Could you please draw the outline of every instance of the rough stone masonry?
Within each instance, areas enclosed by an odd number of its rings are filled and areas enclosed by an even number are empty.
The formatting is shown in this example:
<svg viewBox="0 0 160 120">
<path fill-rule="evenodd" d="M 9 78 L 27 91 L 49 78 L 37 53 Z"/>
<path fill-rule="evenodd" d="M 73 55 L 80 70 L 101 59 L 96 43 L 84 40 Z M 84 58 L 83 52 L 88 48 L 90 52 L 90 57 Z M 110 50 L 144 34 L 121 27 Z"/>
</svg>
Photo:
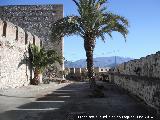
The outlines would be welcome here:
<svg viewBox="0 0 160 120">
<path fill-rule="evenodd" d="M 63 5 L 10 5 L 8 6 L 0 6 L 0 18 L 3 20 L 8 21 L 18 26 L 19 26 L 25 30 L 28 31 L 37 36 L 43 41 L 43 45 L 46 49 L 50 49 L 51 48 L 56 50 L 59 54 L 63 56 L 63 38 L 61 42 L 57 42 L 51 43 L 50 40 L 51 27 L 52 23 L 59 19 L 63 17 Z M 59 70 L 63 70 L 64 69 L 63 65 L 64 64 L 60 65 L 57 64 Z"/>
<path fill-rule="evenodd" d="M 23 86 L 27 86 L 30 82 L 30 78 L 31 80 L 33 77 L 33 72 L 29 62 L 27 62 L 27 58 L 29 57 L 29 53 L 28 48 L 29 43 L 35 44 L 36 46 L 40 47 L 40 39 L 36 36 L 32 34 L 29 32 L 25 31 L 21 28 L 9 22 L 4 21 L 0 20 L 0 89 L 14 88 Z"/>
<path fill-rule="evenodd" d="M 114 74 L 111 74 L 110 78 L 112 82 L 113 82 L 119 86 L 127 90 L 133 94 L 134 94 L 143 100 L 148 104 L 158 110 L 157 111 L 160 115 L 160 52 L 158 52 L 155 54 L 149 55 L 145 57 L 143 57 L 139 59 L 132 60 L 128 62 L 121 64 L 116 67 L 114 71 Z"/>
</svg>

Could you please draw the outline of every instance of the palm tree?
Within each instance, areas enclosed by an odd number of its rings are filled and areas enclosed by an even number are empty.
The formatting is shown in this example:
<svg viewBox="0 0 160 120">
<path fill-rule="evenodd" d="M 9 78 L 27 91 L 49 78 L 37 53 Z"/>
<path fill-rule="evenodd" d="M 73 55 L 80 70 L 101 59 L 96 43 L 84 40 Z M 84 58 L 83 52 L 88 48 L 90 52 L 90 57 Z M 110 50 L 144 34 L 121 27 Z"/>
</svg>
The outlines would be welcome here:
<svg viewBox="0 0 160 120">
<path fill-rule="evenodd" d="M 94 88 L 96 84 L 95 81 L 94 77 L 93 58 L 93 52 L 95 47 L 96 39 L 101 38 L 104 42 L 105 40 L 105 34 L 107 34 L 111 37 L 112 37 L 111 33 L 114 31 L 121 33 L 125 39 L 128 32 L 127 28 L 128 26 L 128 20 L 123 17 L 112 13 L 107 11 L 107 7 L 105 7 L 105 2 L 106 4 L 107 0 L 73 0 L 73 2 L 77 5 L 78 9 L 79 16 L 67 16 L 55 22 L 52 26 L 52 37 L 58 39 L 56 40 L 60 40 L 62 36 L 68 35 L 66 36 L 77 34 L 75 35 L 80 35 L 84 40 L 84 48 L 86 52 L 86 54 L 87 60 L 86 58 L 87 63 L 88 75 L 90 83 L 90 88 Z"/>
<path fill-rule="evenodd" d="M 29 45 L 29 49 L 31 50 L 32 57 L 31 61 L 32 59 L 31 63 L 34 69 L 34 77 L 31 81 L 31 84 L 36 85 L 37 85 L 41 82 L 39 81 L 42 81 L 42 77 L 41 77 L 44 70 L 48 65 L 52 65 L 53 63 L 57 62 L 61 64 L 62 64 L 62 57 L 61 57 L 53 50 L 49 50 L 47 51 L 43 48 L 39 48 L 38 46 L 34 45 Z"/>
</svg>

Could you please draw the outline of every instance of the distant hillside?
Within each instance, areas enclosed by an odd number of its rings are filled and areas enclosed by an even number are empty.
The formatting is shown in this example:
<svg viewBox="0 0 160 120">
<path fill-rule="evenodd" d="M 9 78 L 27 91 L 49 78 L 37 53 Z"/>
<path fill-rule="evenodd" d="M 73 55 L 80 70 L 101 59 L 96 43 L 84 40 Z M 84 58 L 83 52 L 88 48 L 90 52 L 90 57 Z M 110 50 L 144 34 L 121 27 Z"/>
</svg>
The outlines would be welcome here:
<svg viewBox="0 0 160 120">
<path fill-rule="evenodd" d="M 118 64 L 122 64 L 120 63 L 126 62 L 132 60 L 132 58 L 128 58 L 116 56 L 117 57 L 113 56 L 111 57 L 100 57 L 94 58 L 94 66 L 97 67 L 113 67 Z M 85 59 L 81 59 L 74 62 L 70 61 L 65 61 L 65 67 L 66 67 L 73 68 L 71 67 L 76 68 L 82 68 L 86 66 L 86 61 Z"/>
</svg>

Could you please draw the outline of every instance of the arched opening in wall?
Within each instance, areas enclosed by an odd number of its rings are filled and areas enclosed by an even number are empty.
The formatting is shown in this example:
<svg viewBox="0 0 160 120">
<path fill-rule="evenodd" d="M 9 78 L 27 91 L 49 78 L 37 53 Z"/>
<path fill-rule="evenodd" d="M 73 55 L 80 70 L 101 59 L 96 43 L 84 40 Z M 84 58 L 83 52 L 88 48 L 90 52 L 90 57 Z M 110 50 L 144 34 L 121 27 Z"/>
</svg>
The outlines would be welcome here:
<svg viewBox="0 0 160 120">
<path fill-rule="evenodd" d="M 35 46 L 35 36 L 33 34 L 33 43 Z"/>
<path fill-rule="evenodd" d="M 6 38 L 6 35 L 7 23 L 6 21 L 3 21 L 3 32 L 2 36 L 5 36 Z"/>
<path fill-rule="evenodd" d="M 16 40 L 18 40 L 18 27 L 16 25 Z"/>
<path fill-rule="evenodd" d="M 25 34 L 25 45 L 28 44 L 28 35 L 26 31 Z"/>
</svg>

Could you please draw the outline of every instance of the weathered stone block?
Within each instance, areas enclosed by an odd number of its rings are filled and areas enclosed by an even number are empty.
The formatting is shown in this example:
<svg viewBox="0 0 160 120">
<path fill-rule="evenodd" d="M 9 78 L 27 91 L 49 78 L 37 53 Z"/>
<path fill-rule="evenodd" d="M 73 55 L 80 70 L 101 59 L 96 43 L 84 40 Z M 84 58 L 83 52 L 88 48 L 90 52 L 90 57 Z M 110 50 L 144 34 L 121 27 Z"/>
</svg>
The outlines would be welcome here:
<svg viewBox="0 0 160 120">
<path fill-rule="evenodd" d="M 70 68 L 70 73 L 75 74 L 75 68 Z"/>
<path fill-rule="evenodd" d="M 35 40 L 35 45 L 39 47 L 40 47 L 40 39 L 35 35 L 34 34 Z"/>
<path fill-rule="evenodd" d="M 82 71 L 81 72 L 81 68 L 75 68 L 75 74 L 80 75 Z"/>
<path fill-rule="evenodd" d="M 29 32 L 27 32 L 28 36 L 28 44 L 31 43 L 29 44 L 33 44 L 33 35 Z"/>
<path fill-rule="evenodd" d="M 16 38 L 16 26 L 13 24 L 9 22 L 7 22 L 6 36 L 6 38 L 13 40 L 17 39 Z"/>
<path fill-rule="evenodd" d="M 3 22 L 0 18 L 0 36 L 2 36 L 3 32 Z"/>
<path fill-rule="evenodd" d="M 18 27 L 17 26 L 18 30 L 18 42 L 25 45 L 25 32 L 22 28 Z"/>
</svg>

